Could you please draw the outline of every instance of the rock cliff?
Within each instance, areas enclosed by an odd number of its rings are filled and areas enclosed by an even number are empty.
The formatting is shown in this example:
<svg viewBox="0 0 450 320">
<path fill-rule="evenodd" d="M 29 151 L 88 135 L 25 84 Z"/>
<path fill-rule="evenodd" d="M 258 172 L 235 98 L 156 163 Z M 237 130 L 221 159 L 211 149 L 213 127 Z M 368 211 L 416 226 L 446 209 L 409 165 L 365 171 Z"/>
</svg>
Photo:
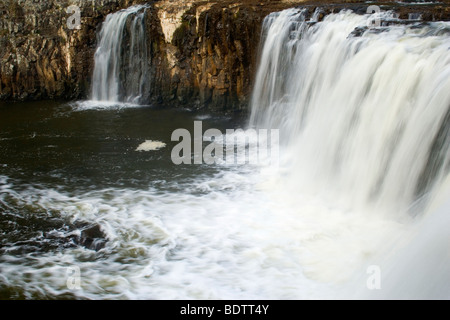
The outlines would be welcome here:
<svg viewBox="0 0 450 320">
<path fill-rule="evenodd" d="M 317 6 L 324 8 L 324 14 L 347 7 L 364 13 L 368 5 L 357 1 L 282 1 L 258 1 L 250 0 L 202 1 L 77 0 L 0 0 L 0 100 L 63 99 L 83 99 L 89 96 L 98 31 L 107 14 L 135 4 L 149 3 L 146 19 L 146 26 L 150 40 L 152 82 L 149 102 L 197 108 L 207 107 L 213 110 L 243 110 L 247 104 L 255 69 L 262 21 L 268 13 L 299 5 L 307 6 L 312 13 Z M 424 20 L 450 20 L 449 0 L 435 4 L 421 6 L 387 1 L 379 3 L 383 8 L 394 9 L 404 18 L 410 13 L 421 12 Z M 80 23 L 75 29 L 70 24 L 74 12 L 67 9 L 72 5 L 79 7 Z"/>
</svg>

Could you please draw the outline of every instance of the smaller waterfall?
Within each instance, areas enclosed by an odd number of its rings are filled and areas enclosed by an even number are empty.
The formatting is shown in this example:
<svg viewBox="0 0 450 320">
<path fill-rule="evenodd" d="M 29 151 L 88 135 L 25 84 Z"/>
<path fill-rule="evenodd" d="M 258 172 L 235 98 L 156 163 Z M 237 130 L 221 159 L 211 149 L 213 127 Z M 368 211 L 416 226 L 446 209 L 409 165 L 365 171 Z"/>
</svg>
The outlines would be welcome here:
<svg viewBox="0 0 450 320">
<path fill-rule="evenodd" d="M 106 102 L 123 102 L 141 104 L 148 100 L 148 96 L 150 91 L 150 66 L 145 23 L 146 6 L 134 6 L 109 15 L 108 16 L 102 26 L 99 36 L 98 46 L 95 55 L 95 63 L 92 86 L 92 100 Z"/>
</svg>

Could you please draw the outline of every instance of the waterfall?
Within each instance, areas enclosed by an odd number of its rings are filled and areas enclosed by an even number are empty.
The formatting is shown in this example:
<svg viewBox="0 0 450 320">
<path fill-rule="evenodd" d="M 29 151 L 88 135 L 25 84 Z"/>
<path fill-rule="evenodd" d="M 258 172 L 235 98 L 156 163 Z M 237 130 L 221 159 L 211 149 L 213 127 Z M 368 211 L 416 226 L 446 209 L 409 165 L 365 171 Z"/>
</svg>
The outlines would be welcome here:
<svg viewBox="0 0 450 320">
<path fill-rule="evenodd" d="M 138 104 L 145 103 L 148 99 L 150 88 L 150 56 L 148 52 L 146 28 L 145 22 L 146 6 L 133 6 L 129 8 L 108 15 L 101 28 L 99 35 L 98 46 L 95 55 L 95 64 L 92 85 L 92 100 L 97 101 L 117 103 L 122 102 Z"/>
<path fill-rule="evenodd" d="M 376 216 L 402 223 L 414 224 L 416 239 L 428 239 L 421 246 L 413 245 L 407 248 L 418 251 L 403 252 L 403 261 L 390 262 L 398 268 L 383 268 L 397 270 L 396 275 L 404 274 L 402 280 L 414 283 L 412 272 L 403 272 L 408 262 L 416 264 L 414 270 L 427 270 L 427 275 L 416 274 L 417 281 L 423 280 L 421 284 L 397 287 L 394 297 L 413 297 L 420 292 L 426 296 L 428 289 L 431 297 L 441 297 L 444 291 L 449 296 L 448 283 L 450 276 L 447 269 L 442 267 L 450 262 L 448 242 L 448 219 L 441 219 L 449 194 L 441 196 L 449 176 L 450 154 L 450 24 L 443 22 L 369 27 L 371 17 L 359 15 L 346 11 L 329 15 L 322 22 L 308 21 L 306 11 L 298 8 L 270 14 L 264 21 L 259 65 L 252 97 L 250 123 L 252 127 L 280 129 L 283 163 L 280 178 L 280 189 L 294 197 L 307 194 L 325 199 L 329 207 L 338 208 L 342 212 L 358 212 L 359 216 Z M 390 13 L 383 13 L 382 19 L 389 19 Z M 415 228 L 421 223 L 427 226 L 421 229 Z M 437 198 L 445 199 L 437 204 Z M 446 229 L 439 223 L 446 223 Z M 433 271 L 433 265 L 440 267 Z M 427 288 L 428 281 L 433 288 Z"/>
<path fill-rule="evenodd" d="M 345 12 L 328 16 L 323 22 L 312 24 L 305 20 L 305 12 L 297 8 L 270 15 L 265 22 L 261 58 L 252 99 L 251 122 L 253 126 L 281 129 L 282 142 L 294 149 L 296 180 L 335 185 L 339 194 L 352 195 L 355 204 L 365 205 L 370 202 L 403 211 L 430 190 L 431 186 L 445 173 L 450 160 L 448 152 L 449 142 L 448 135 L 450 96 L 450 75 L 449 24 L 435 23 L 421 27 L 395 26 L 367 30 L 363 35 L 354 35 L 355 28 L 367 25 L 367 17 Z"/>
</svg>

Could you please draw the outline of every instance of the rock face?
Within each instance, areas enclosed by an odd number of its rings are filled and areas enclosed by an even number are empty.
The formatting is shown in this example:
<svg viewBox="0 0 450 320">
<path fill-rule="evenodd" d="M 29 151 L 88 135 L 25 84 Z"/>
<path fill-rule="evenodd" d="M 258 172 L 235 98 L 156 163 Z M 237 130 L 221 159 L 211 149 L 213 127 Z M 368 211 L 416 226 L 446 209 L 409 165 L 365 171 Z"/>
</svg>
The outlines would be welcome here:
<svg viewBox="0 0 450 320">
<path fill-rule="evenodd" d="M 102 0 L 90 1 L 80 0 L 76 1 L 38 0 L 0 0 L 0 13 L 2 18 L 0 22 L 0 99 L 5 100 L 52 99 L 62 98 L 69 99 L 82 97 L 88 92 L 90 75 L 92 70 L 92 59 L 96 44 L 96 32 L 97 28 L 107 14 L 126 6 L 131 5 L 132 1 L 112 1 Z M 80 9 L 81 22 L 80 29 L 70 29 L 66 23 L 72 14 L 65 11 L 71 5 L 77 5 Z"/>
<path fill-rule="evenodd" d="M 348 7 L 364 13 L 368 5 L 357 1 L 342 1 L 331 4 L 326 1 L 259 1 L 249 0 L 231 1 L 190 1 L 90 0 L 0 0 L 0 100 L 63 99 L 80 99 L 89 97 L 98 31 L 107 14 L 135 4 L 149 3 L 146 19 L 151 65 L 150 103 L 201 108 L 205 107 L 219 111 L 242 110 L 247 105 L 257 61 L 257 54 L 262 21 L 269 13 L 301 4 L 310 8 L 311 14 L 317 6 L 324 7 L 324 13 Z M 442 3 L 428 7 L 398 3 L 381 2 L 382 8 L 395 8 L 404 17 L 413 12 L 424 12 L 423 18 L 427 20 L 450 20 L 448 0 Z M 68 25 L 74 18 L 74 11 L 67 11 L 70 5 L 79 6 L 81 18 L 79 28 L 73 28 Z"/>
<path fill-rule="evenodd" d="M 24 0 L 1 0 L 0 7 L 2 18 L 0 25 L 0 100 L 63 99 L 80 99 L 89 97 L 98 31 L 107 14 L 132 5 L 149 2 L 146 25 L 149 34 L 152 65 L 151 74 L 151 103 L 161 103 L 199 108 L 207 106 L 214 110 L 240 109 L 245 105 L 254 71 L 261 22 L 278 4 L 265 5 L 253 4 L 249 1 L 169 1 L 158 1 L 154 2 L 126 0 L 117 1 L 99 0 L 90 1 Z M 81 28 L 71 29 L 66 25 L 72 13 L 66 11 L 71 4 L 80 7 Z M 281 9 L 293 4 L 282 4 Z"/>
<path fill-rule="evenodd" d="M 152 35 L 152 39 L 158 39 L 151 54 L 156 58 L 153 64 L 154 72 L 154 82 L 152 96 L 162 103 L 182 105 L 198 108 L 206 106 L 214 110 L 242 109 L 246 104 L 250 89 L 252 77 L 254 72 L 261 24 L 263 17 L 270 12 L 262 12 L 255 7 L 242 4 L 226 4 L 218 2 L 186 3 L 182 6 L 168 3 L 157 4 L 157 17 L 160 21 Z"/>
</svg>

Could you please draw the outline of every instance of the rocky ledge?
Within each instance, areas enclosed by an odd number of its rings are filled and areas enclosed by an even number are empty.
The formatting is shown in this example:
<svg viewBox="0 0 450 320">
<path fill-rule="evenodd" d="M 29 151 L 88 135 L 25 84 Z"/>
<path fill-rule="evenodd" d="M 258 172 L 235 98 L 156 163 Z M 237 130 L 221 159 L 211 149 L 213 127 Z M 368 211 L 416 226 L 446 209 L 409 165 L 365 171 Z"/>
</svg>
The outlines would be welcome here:
<svg viewBox="0 0 450 320">
<path fill-rule="evenodd" d="M 65 99 L 83 99 L 89 96 L 98 31 L 107 14 L 135 4 L 148 3 L 149 7 L 146 22 L 152 56 L 152 68 L 151 103 L 193 107 L 224 111 L 244 109 L 247 104 L 255 69 L 262 21 L 269 13 L 296 6 L 308 7 L 311 13 L 320 6 L 325 14 L 347 8 L 364 14 L 368 5 L 378 5 L 384 10 L 395 10 L 401 18 L 408 18 L 411 13 L 422 13 L 422 20 L 450 20 L 450 0 L 446 0 L 433 3 L 418 3 L 383 1 L 366 3 L 359 1 L 281 1 L 228 0 L 224 1 L 190 1 L 92 0 L 0 0 L 0 13 L 2 17 L 0 23 L 0 100 Z M 79 6 L 81 21 L 79 28 L 71 28 L 67 23 L 72 13 L 66 10 L 71 5 Z"/>
</svg>

